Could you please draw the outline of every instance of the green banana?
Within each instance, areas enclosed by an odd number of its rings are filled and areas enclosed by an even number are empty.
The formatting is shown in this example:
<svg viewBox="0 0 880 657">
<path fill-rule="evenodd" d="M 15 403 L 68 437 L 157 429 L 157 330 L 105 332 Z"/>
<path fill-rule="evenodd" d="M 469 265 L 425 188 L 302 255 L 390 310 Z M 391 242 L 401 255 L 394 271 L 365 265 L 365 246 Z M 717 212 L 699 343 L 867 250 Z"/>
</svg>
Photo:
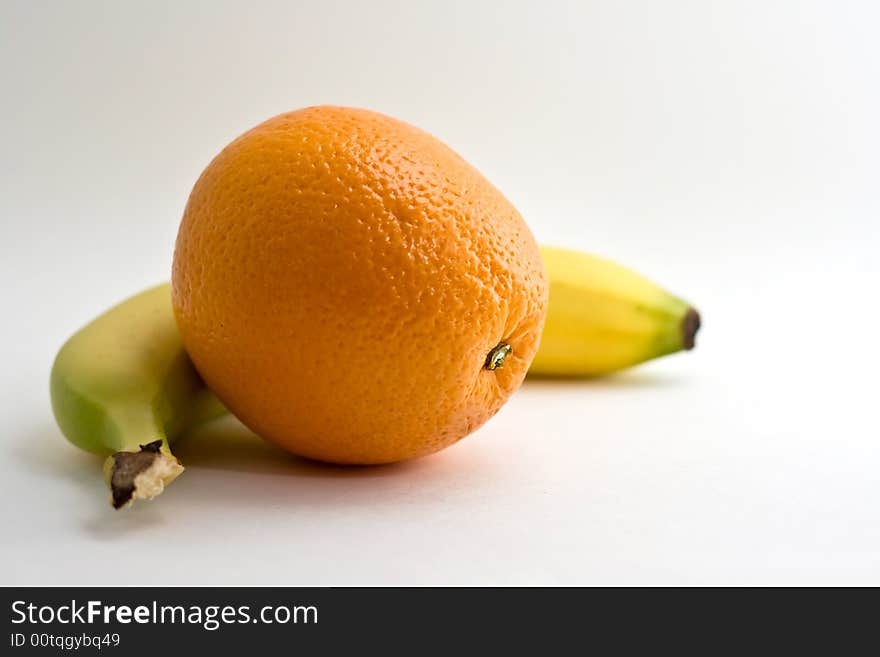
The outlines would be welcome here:
<svg viewBox="0 0 880 657">
<path fill-rule="evenodd" d="M 120 508 L 138 499 L 149 499 L 157 495 L 184 470 L 172 453 L 169 444 L 190 426 L 226 412 L 203 383 L 186 353 L 177 329 L 170 298 L 170 285 L 166 283 L 142 292 L 105 312 L 70 338 L 58 352 L 50 377 L 51 402 L 57 423 L 70 442 L 87 451 L 107 456 L 103 473 L 111 492 L 112 506 Z"/>
<path fill-rule="evenodd" d="M 529 370 L 530 375 L 557 376 L 600 376 L 624 369 L 648 360 L 694 347 L 696 334 L 700 326 L 700 316 L 689 303 L 667 292 L 639 274 L 617 263 L 585 253 L 561 248 L 541 246 L 541 254 L 550 284 L 548 311 L 539 348 Z"/>
<path fill-rule="evenodd" d="M 169 444 L 189 427 L 227 412 L 199 377 L 183 346 L 172 310 L 169 283 L 146 290 L 109 310 L 68 339 L 58 354 L 51 373 L 51 398 L 56 420 L 63 433 L 75 446 L 99 454 L 107 454 L 104 470 L 114 508 L 124 507 L 134 500 L 154 498 L 184 470 L 172 453 Z M 542 247 L 542 255 L 550 283 L 549 308 L 539 350 L 528 372 L 533 375 L 596 376 L 613 372 L 669 353 L 692 348 L 701 318 L 689 304 L 661 289 L 642 276 L 618 264 L 584 253 L 551 247 Z"/>
</svg>

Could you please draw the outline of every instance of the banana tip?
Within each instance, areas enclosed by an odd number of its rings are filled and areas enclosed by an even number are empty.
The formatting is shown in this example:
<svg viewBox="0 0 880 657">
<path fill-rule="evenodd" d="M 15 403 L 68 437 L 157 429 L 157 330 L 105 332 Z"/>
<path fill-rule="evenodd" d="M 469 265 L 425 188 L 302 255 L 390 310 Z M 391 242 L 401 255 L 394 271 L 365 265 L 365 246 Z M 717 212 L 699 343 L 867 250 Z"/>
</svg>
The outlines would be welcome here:
<svg viewBox="0 0 880 657">
<path fill-rule="evenodd" d="M 696 344 L 695 339 L 701 325 L 701 317 L 697 310 L 693 307 L 689 307 L 685 315 L 682 323 L 683 339 L 683 346 L 685 350 L 690 350 L 694 348 Z"/>
<path fill-rule="evenodd" d="M 161 493 L 166 485 L 182 472 L 183 468 L 175 458 L 161 451 L 162 440 L 140 446 L 139 452 L 118 452 L 109 457 L 109 485 L 111 489 L 111 503 L 114 508 L 119 509 L 127 506 L 137 499 L 151 499 Z"/>
</svg>

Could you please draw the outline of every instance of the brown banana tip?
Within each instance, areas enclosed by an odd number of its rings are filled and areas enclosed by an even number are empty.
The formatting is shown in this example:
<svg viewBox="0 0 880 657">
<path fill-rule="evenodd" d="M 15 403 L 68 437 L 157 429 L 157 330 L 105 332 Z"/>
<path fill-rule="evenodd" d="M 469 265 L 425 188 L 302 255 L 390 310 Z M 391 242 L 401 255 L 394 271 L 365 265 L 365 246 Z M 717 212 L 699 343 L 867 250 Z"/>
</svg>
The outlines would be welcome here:
<svg viewBox="0 0 880 657">
<path fill-rule="evenodd" d="M 132 500 L 135 490 L 135 478 L 140 474 L 152 466 L 158 456 L 162 442 L 161 440 L 140 446 L 140 452 L 118 452 L 113 455 L 113 467 L 110 482 L 112 497 L 112 505 L 116 510 L 125 506 Z"/>
<path fill-rule="evenodd" d="M 696 335 L 701 326 L 701 317 L 695 308 L 691 307 L 687 311 L 682 322 L 683 340 L 683 346 L 685 350 L 690 350 L 694 348 Z"/>
</svg>

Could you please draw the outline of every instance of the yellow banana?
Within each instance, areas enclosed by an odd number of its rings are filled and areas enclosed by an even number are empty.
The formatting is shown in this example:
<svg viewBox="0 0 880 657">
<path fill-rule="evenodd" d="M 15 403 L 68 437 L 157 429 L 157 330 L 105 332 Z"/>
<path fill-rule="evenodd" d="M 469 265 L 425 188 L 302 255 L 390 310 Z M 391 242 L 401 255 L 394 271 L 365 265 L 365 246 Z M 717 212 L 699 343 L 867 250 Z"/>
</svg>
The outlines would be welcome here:
<svg viewBox="0 0 880 657">
<path fill-rule="evenodd" d="M 63 433 L 74 444 L 87 451 L 108 455 L 104 468 L 113 506 L 119 508 L 141 498 L 153 498 L 184 470 L 171 451 L 169 443 L 189 427 L 226 412 L 224 408 L 203 383 L 185 351 L 173 316 L 168 283 L 146 290 L 109 310 L 68 339 L 58 354 L 51 373 L 51 400 L 56 419 Z M 550 283 L 549 309 L 539 349 L 529 374 L 563 376 L 599 376 L 693 346 L 700 323 L 699 315 L 688 303 L 671 295 L 638 274 L 615 263 L 585 253 L 542 246 L 542 255 Z"/>
<path fill-rule="evenodd" d="M 623 369 L 654 358 L 679 351 L 692 349 L 700 321 L 698 312 L 686 302 L 670 294 L 639 274 L 611 261 L 581 252 L 543 245 L 541 252 L 550 285 L 548 312 L 538 352 L 529 370 L 530 375 L 557 376 L 599 376 Z"/>
<path fill-rule="evenodd" d="M 163 284 L 145 291 L 110 309 L 71 337 L 60 350 L 53 365 L 50 380 L 51 401 L 58 425 L 71 442 L 84 450 L 108 456 L 103 467 L 113 506 L 119 508 L 139 498 L 152 498 L 181 473 L 183 468 L 170 450 L 169 442 L 192 424 L 223 413 L 223 407 L 205 387 L 183 348 L 172 310 L 169 284 Z"/>
</svg>

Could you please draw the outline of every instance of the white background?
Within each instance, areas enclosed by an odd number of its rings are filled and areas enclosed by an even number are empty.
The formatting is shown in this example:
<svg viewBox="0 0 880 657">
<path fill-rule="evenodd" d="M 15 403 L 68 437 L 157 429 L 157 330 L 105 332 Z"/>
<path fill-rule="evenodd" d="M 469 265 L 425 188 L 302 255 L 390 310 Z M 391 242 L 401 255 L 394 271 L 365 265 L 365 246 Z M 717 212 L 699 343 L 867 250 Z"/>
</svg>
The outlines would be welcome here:
<svg viewBox="0 0 880 657">
<path fill-rule="evenodd" d="M 0 440 L 0 584 L 880 584 L 880 433 L 877 420 L 880 97 L 880 14 L 875 3 L 838 1 L 378 2 L 4 2 L 0 6 L 0 201 L 3 296 Z M 108 507 L 98 461 L 69 447 L 53 423 L 47 392 L 51 358 L 69 334 L 113 303 L 168 276 L 177 224 L 190 188 L 211 157 L 240 132 L 279 112 L 319 102 L 369 106 L 433 131 L 480 168 L 519 208 L 540 240 L 601 252 L 635 267 L 698 305 L 706 321 L 697 349 L 601 382 L 528 382 L 496 418 L 468 439 L 438 455 L 394 467 L 335 469 L 287 457 L 230 421 L 195 435 L 178 449 L 189 470 L 157 501 L 117 514 Z"/>
</svg>

